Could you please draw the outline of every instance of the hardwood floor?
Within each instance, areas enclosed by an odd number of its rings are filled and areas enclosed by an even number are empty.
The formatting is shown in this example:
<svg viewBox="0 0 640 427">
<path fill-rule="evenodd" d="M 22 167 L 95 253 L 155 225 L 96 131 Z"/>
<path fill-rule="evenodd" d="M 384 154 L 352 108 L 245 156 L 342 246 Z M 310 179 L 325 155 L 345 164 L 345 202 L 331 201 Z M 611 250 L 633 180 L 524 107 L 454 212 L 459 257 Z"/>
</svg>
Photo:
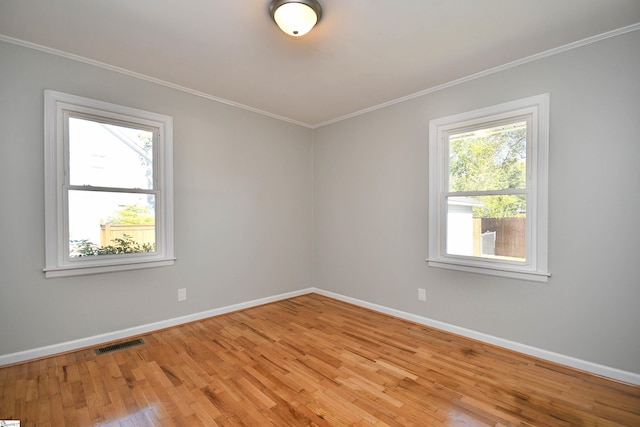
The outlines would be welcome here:
<svg viewBox="0 0 640 427">
<path fill-rule="evenodd" d="M 21 419 L 21 426 L 312 426 L 440 426 L 640 426 L 640 387 L 614 382 L 323 297 L 312 294 L 143 335 L 144 344 L 100 355 L 89 349 L 0 369 L 0 419 Z"/>
</svg>

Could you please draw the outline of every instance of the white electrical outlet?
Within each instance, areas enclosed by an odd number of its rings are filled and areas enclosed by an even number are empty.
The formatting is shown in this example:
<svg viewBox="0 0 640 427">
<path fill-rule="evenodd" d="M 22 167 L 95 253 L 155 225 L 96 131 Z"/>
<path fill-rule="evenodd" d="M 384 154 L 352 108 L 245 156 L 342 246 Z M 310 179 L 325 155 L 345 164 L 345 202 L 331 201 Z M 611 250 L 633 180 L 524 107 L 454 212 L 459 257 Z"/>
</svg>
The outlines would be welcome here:
<svg viewBox="0 0 640 427">
<path fill-rule="evenodd" d="M 423 288 L 418 288 L 418 300 L 421 301 L 426 301 L 426 290 Z"/>
<path fill-rule="evenodd" d="M 186 292 L 186 288 L 181 288 L 179 289 L 178 290 L 178 301 L 185 301 L 187 298 Z"/>
</svg>

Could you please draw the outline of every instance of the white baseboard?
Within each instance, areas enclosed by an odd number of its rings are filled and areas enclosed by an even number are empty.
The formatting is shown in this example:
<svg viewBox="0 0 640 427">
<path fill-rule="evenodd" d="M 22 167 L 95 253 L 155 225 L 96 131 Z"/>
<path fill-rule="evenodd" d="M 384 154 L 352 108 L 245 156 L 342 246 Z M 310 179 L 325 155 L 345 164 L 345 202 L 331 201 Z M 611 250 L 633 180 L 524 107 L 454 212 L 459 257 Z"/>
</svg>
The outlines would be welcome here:
<svg viewBox="0 0 640 427">
<path fill-rule="evenodd" d="M 0 355 L 0 367 L 3 366 L 41 358 L 115 341 L 191 322 L 269 303 L 307 294 L 313 291 L 309 288 L 237 304 L 152 323 L 71 341 L 19 352 L 4 355 Z"/>
<path fill-rule="evenodd" d="M 468 329 L 372 303 L 317 288 L 309 288 L 254 300 L 184 316 L 94 336 L 10 354 L 0 356 L 0 366 L 8 365 L 41 358 L 84 348 L 90 347 L 179 325 L 261 305 L 311 293 L 315 293 L 375 311 L 428 326 L 490 344 L 608 378 L 640 386 L 640 374 L 629 372 L 541 349 Z"/>
<path fill-rule="evenodd" d="M 530 346 L 446 323 L 379 305 L 316 288 L 311 288 L 312 292 L 338 300 L 417 323 L 449 332 L 483 342 L 549 361 L 604 377 L 640 386 L 640 374 L 626 371 L 602 365 Z"/>
</svg>

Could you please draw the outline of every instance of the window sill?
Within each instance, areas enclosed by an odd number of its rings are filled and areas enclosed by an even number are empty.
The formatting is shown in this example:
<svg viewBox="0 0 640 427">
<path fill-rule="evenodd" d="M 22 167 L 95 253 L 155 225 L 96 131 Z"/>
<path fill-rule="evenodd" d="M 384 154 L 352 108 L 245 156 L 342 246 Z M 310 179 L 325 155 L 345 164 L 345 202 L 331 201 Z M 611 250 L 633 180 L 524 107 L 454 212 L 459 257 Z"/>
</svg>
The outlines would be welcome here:
<svg viewBox="0 0 640 427">
<path fill-rule="evenodd" d="M 427 259 L 428 265 L 431 267 L 442 268 L 452 270 L 476 273 L 487 275 L 531 281 L 536 282 L 547 283 L 550 276 L 549 272 L 529 271 L 518 269 L 512 269 L 501 267 L 469 265 L 443 260 L 433 260 Z"/>
<path fill-rule="evenodd" d="M 74 276 L 95 274 L 113 272 L 168 266 L 175 264 L 175 258 L 162 259 L 126 262 L 115 264 L 74 265 L 51 268 L 44 268 L 45 278 L 50 278 Z"/>
</svg>

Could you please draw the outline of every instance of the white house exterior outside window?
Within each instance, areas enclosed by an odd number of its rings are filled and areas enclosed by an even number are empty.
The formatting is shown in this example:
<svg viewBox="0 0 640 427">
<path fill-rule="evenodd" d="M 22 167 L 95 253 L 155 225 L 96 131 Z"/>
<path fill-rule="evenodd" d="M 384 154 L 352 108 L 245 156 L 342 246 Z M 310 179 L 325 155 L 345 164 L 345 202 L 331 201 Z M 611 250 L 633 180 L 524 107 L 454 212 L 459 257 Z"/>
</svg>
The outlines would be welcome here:
<svg viewBox="0 0 640 427">
<path fill-rule="evenodd" d="M 431 120 L 429 132 L 429 266 L 544 282 L 548 280 L 547 251 L 549 95 L 544 94 L 482 109 Z"/>
<path fill-rule="evenodd" d="M 45 91 L 45 277 L 68 276 L 171 265 L 175 261 L 173 246 L 172 117 L 53 91 Z"/>
</svg>

